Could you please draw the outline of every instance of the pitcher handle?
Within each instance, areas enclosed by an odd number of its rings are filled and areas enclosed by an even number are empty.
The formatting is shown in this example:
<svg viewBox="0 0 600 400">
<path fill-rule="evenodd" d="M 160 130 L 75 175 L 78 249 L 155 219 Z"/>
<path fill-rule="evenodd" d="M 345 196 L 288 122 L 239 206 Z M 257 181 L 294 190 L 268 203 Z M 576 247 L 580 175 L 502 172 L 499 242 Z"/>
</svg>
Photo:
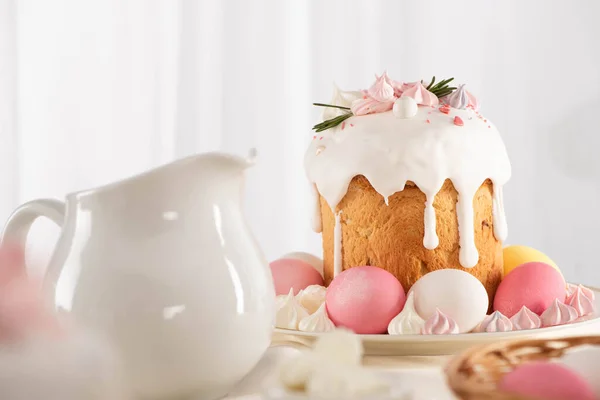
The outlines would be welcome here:
<svg viewBox="0 0 600 400">
<path fill-rule="evenodd" d="M 46 217 L 55 223 L 61 228 L 65 218 L 65 203 L 54 199 L 37 199 L 23 204 L 16 209 L 9 217 L 4 227 L 0 241 L 0 243 L 10 242 L 20 246 L 24 249 L 26 244 L 28 234 L 34 221 L 39 217 Z"/>
</svg>

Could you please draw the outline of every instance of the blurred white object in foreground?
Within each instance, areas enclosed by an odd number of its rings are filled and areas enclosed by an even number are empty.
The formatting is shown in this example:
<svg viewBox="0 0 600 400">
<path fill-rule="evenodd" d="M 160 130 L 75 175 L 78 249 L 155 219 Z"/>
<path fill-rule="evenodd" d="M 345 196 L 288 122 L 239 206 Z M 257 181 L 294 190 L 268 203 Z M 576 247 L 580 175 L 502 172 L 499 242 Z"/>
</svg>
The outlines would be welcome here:
<svg viewBox="0 0 600 400">
<path fill-rule="evenodd" d="M 111 350 L 106 344 L 89 334 L 80 332 L 60 340 L 39 339 L 7 345 L 0 346 L 0 398 L 14 400 L 128 400 L 120 380 L 118 363 Z"/>
</svg>

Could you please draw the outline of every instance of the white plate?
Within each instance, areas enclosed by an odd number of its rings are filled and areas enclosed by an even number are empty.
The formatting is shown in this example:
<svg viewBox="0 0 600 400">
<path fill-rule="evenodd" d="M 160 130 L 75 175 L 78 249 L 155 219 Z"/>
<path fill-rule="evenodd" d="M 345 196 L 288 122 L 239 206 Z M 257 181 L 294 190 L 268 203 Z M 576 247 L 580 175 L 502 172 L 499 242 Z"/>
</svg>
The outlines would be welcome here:
<svg viewBox="0 0 600 400">
<path fill-rule="evenodd" d="M 493 342 L 501 340 L 515 340 L 564 337 L 591 334 L 600 334 L 600 289 L 590 287 L 595 293 L 595 311 L 594 315 L 582 318 L 576 322 L 570 324 L 538 329 L 492 333 L 472 333 L 448 335 L 359 335 L 362 340 L 366 355 L 374 356 L 379 355 L 426 356 L 448 355 L 455 354 L 475 345 Z M 304 345 L 309 346 L 321 333 L 312 333 L 276 328 L 273 338 L 273 345 Z"/>
</svg>

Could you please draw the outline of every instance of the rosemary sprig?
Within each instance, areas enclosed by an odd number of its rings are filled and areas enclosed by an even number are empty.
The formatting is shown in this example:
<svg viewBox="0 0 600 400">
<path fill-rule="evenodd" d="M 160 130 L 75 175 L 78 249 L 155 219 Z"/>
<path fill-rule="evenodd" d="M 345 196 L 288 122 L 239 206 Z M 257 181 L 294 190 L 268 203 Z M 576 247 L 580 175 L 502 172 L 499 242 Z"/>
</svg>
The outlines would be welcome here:
<svg viewBox="0 0 600 400">
<path fill-rule="evenodd" d="M 318 106 L 325 107 L 336 108 L 344 110 L 350 110 L 350 108 L 348 107 L 341 106 L 328 104 L 322 103 L 313 103 L 313 105 Z"/>
<path fill-rule="evenodd" d="M 435 81 L 435 76 L 433 76 L 431 81 L 429 85 L 428 85 L 426 89 L 434 94 L 439 98 L 443 97 L 453 92 L 457 88 L 448 86 L 448 84 L 455 79 L 453 78 L 449 78 L 441 81 L 434 85 Z"/>
<path fill-rule="evenodd" d="M 315 127 L 311 128 L 317 132 L 321 132 L 331 128 L 333 128 L 340 124 L 344 121 L 354 115 L 350 112 L 338 116 L 327 120 L 326 120 L 314 126 Z"/>
</svg>

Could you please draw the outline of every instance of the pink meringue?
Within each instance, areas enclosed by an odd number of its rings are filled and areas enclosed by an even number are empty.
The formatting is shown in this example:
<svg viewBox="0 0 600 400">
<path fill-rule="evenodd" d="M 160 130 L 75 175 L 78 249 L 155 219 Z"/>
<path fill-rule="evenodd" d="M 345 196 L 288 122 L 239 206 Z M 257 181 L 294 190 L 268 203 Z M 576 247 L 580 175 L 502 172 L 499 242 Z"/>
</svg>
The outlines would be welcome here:
<svg viewBox="0 0 600 400">
<path fill-rule="evenodd" d="M 476 327 L 475 332 L 486 332 L 490 333 L 495 332 L 507 332 L 513 330 L 513 325 L 510 319 L 498 311 L 494 311 L 491 315 L 487 315 L 480 324 Z"/>
<path fill-rule="evenodd" d="M 393 108 L 394 101 L 381 102 L 371 97 L 367 97 L 362 99 L 357 99 L 353 101 L 351 106 L 351 110 L 354 115 L 358 116 L 376 113 L 380 113 L 388 111 Z"/>
<path fill-rule="evenodd" d="M 458 326 L 454 320 L 442 312 L 437 308 L 436 311 L 430 318 L 426 320 L 424 325 L 421 331 L 422 334 L 428 335 L 432 334 L 436 335 L 449 334 L 458 334 L 459 330 Z"/>
<path fill-rule="evenodd" d="M 569 297 L 574 293 L 577 288 L 580 288 L 585 296 L 589 298 L 592 302 L 595 300 L 595 295 L 594 291 L 580 284 L 578 285 L 577 285 L 569 283 L 568 282 L 566 290 L 567 294 L 567 297 Z"/>
<path fill-rule="evenodd" d="M 539 316 L 535 313 L 525 306 L 523 306 L 516 314 L 511 317 L 511 321 L 513 325 L 513 330 L 519 330 L 536 329 L 541 327 L 541 320 Z"/>
<path fill-rule="evenodd" d="M 394 93 L 394 88 L 390 83 L 390 79 L 384 71 L 384 74 L 376 78 L 376 82 L 368 89 L 368 96 L 375 100 L 379 102 L 386 102 L 395 100 Z"/>
<path fill-rule="evenodd" d="M 557 299 L 555 299 L 551 306 L 544 311 L 541 316 L 542 327 L 548 327 L 567 324 L 573 321 L 578 318 L 577 312 L 574 308 L 567 304 L 561 302 Z"/>
<path fill-rule="evenodd" d="M 426 89 L 421 82 L 415 82 L 412 86 L 406 87 L 401 96 L 402 97 L 410 97 L 414 99 L 417 103 L 421 105 L 432 106 L 436 106 L 439 104 L 439 100 L 436 95 Z"/>
<path fill-rule="evenodd" d="M 581 287 L 577 287 L 572 295 L 567 298 L 566 303 L 577 311 L 578 316 L 584 316 L 592 314 L 594 311 L 594 304 L 592 300 L 585 294 Z"/>
<path fill-rule="evenodd" d="M 472 108 L 476 111 L 480 110 L 479 109 L 479 103 L 477 99 L 473 94 L 468 91 L 466 91 L 467 97 L 469 98 L 469 102 L 468 106 Z"/>
</svg>

